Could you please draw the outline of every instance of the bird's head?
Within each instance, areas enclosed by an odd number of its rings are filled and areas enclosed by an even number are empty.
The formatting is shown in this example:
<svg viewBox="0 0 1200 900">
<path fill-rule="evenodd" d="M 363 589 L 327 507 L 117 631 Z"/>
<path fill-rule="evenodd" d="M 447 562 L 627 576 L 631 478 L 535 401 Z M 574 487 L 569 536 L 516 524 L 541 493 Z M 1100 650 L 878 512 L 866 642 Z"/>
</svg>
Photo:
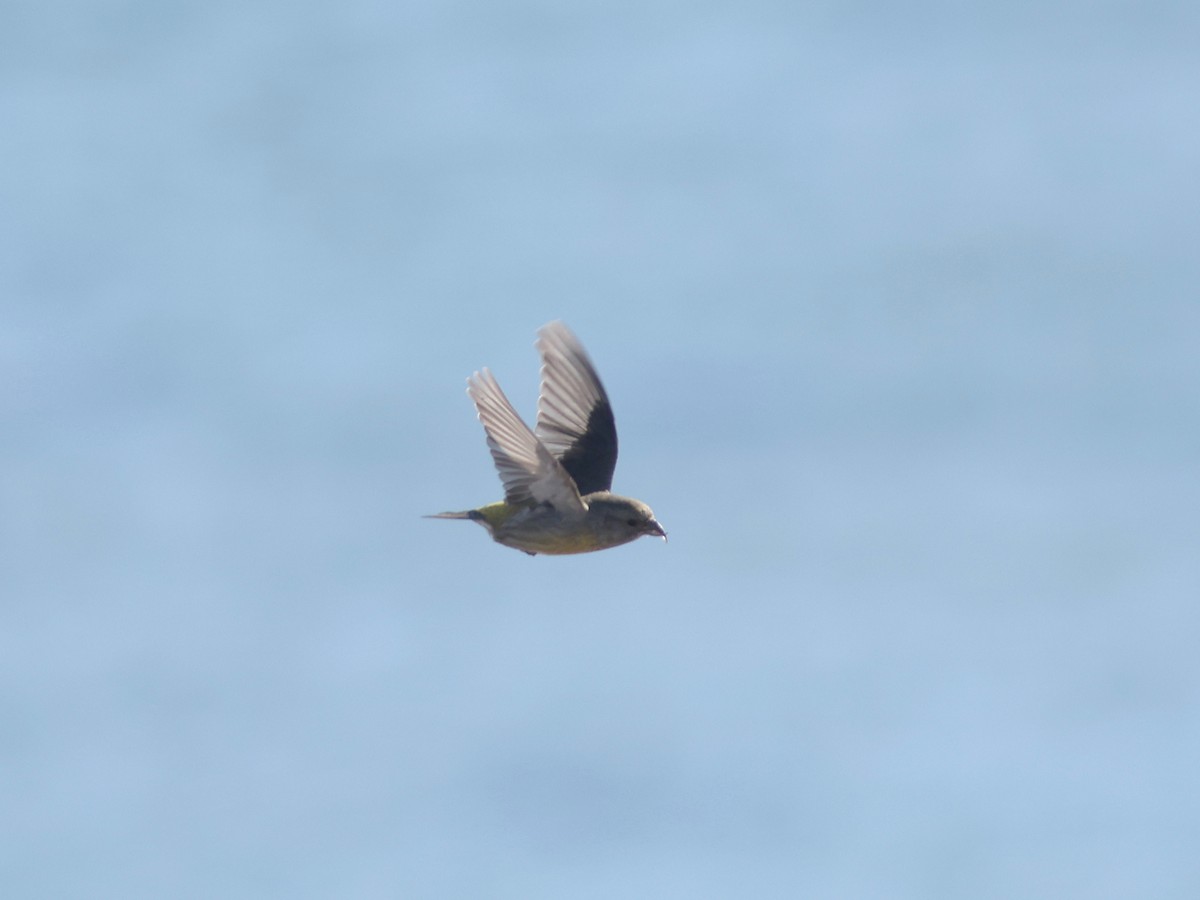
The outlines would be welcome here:
<svg viewBox="0 0 1200 900">
<path fill-rule="evenodd" d="M 604 492 L 599 492 L 585 497 L 589 510 L 589 516 L 594 522 L 598 532 L 614 545 L 628 542 L 645 535 L 661 537 L 665 542 L 668 536 L 660 523 L 656 520 L 650 507 L 640 501 Z"/>
</svg>

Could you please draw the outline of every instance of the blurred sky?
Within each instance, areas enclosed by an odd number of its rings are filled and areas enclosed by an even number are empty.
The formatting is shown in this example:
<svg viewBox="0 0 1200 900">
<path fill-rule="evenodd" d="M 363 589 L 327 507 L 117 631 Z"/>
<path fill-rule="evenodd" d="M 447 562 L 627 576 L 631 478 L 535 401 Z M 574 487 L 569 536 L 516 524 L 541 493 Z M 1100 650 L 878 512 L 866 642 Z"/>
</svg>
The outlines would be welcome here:
<svg viewBox="0 0 1200 900">
<path fill-rule="evenodd" d="M 345 898 L 1192 898 L 1200 895 L 1200 612 L 1200 253 L 1200 14 L 1193 3 L 551 2 L 8 2 L 0 11 L 0 877 L 12 898 Z M 477 526 L 418 517 L 498 499 L 501 493 L 463 379 L 486 364 L 529 418 L 537 395 L 536 327 L 565 319 L 588 345 L 614 403 L 623 448 L 614 488 L 650 502 L 672 536 L 590 556 L 534 559 L 493 544 Z"/>
</svg>

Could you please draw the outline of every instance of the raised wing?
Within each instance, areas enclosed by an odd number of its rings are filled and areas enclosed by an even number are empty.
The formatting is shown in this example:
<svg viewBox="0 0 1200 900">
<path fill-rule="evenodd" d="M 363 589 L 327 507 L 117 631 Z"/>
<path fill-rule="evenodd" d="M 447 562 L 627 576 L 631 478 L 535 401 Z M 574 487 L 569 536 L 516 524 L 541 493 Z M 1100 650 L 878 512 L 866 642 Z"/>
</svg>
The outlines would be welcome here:
<svg viewBox="0 0 1200 900">
<path fill-rule="evenodd" d="M 505 489 L 505 499 L 512 503 L 535 503 L 548 502 L 560 511 L 583 513 L 585 508 L 575 484 L 566 470 L 520 418 L 488 369 L 484 369 L 469 377 L 467 391 L 476 406 L 479 418 L 485 430 L 489 447 Z"/>
<path fill-rule="evenodd" d="M 574 334 L 562 322 L 552 322 L 539 330 L 536 345 L 542 357 L 541 381 L 536 428 L 536 436 L 572 478 L 581 495 L 610 489 L 618 453 L 618 442 L 612 410 L 605 391 L 587 354 Z"/>
</svg>

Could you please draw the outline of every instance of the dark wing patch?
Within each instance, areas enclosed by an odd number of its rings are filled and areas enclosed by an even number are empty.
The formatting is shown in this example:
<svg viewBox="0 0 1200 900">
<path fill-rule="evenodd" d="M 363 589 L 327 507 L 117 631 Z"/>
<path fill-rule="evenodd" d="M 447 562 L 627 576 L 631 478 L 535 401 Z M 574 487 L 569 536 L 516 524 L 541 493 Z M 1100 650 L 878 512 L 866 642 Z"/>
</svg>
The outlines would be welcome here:
<svg viewBox="0 0 1200 900">
<path fill-rule="evenodd" d="M 613 413 L 605 391 L 586 353 L 576 337 L 559 321 L 541 328 L 537 345 L 543 359 L 541 392 L 539 397 L 536 435 L 558 460 L 575 482 L 581 495 L 610 489 L 617 459 L 618 445 Z"/>
<path fill-rule="evenodd" d="M 610 489 L 618 452 L 617 438 L 612 410 L 606 399 L 592 408 L 585 433 L 576 438 L 574 443 L 559 456 L 559 461 L 573 479 L 581 495 Z"/>
</svg>

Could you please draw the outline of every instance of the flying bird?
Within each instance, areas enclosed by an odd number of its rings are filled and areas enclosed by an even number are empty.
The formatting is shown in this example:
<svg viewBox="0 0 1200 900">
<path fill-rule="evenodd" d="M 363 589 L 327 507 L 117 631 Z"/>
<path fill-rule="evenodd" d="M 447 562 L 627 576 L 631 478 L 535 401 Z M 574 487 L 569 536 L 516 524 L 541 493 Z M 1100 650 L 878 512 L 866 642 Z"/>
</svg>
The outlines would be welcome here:
<svg viewBox="0 0 1200 900">
<path fill-rule="evenodd" d="M 611 405 L 596 372 L 581 343 L 565 324 L 555 321 L 539 329 L 536 344 L 542 360 L 536 427 L 531 431 L 512 406 L 487 367 L 471 375 L 467 389 L 486 433 L 488 445 L 505 490 L 505 500 L 469 510 L 436 514 L 427 518 L 466 519 L 480 523 L 496 542 L 531 554 L 576 554 L 616 547 L 646 534 L 666 538 L 666 533 L 646 503 L 610 492 L 618 451 L 617 437 Z"/>
</svg>

